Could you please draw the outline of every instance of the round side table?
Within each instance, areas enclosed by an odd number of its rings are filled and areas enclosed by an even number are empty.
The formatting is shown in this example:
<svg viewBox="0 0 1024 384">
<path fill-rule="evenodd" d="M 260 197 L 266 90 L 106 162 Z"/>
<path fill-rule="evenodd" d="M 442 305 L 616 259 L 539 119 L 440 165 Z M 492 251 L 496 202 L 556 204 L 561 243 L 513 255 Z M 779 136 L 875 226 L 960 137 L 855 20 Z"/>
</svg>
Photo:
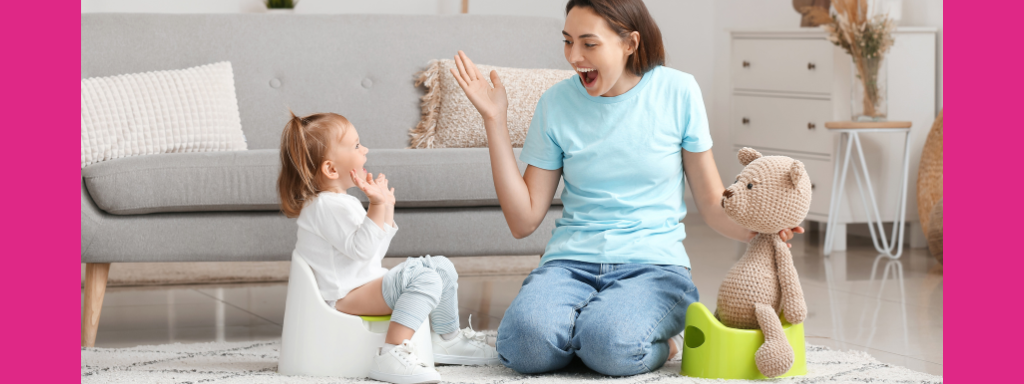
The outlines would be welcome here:
<svg viewBox="0 0 1024 384">
<path fill-rule="evenodd" d="M 905 222 L 905 214 L 908 184 L 911 121 L 861 122 L 838 121 L 824 123 L 827 129 L 841 134 L 839 146 L 835 160 L 831 197 L 823 253 L 827 255 L 831 254 L 835 234 L 833 228 L 836 223 L 852 152 L 855 146 L 859 161 L 860 172 L 853 171 L 867 216 L 867 222 L 874 246 L 878 252 L 895 260 L 901 256 Z M 874 194 L 863 151 L 858 133 L 875 133 L 873 132 L 900 133 L 904 135 L 905 141 L 899 197 L 891 236 L 886 237 L 882 220 Z M 863 173 L 864 182 L 860 181 Z"/>
</svg>

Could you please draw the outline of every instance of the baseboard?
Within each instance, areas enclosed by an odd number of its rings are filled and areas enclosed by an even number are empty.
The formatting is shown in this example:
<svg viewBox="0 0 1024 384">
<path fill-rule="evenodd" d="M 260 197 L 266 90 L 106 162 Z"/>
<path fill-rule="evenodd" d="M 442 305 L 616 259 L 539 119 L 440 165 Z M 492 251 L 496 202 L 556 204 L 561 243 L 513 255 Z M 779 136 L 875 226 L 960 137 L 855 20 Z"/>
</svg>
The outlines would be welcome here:
<svg viewBox="0 0 1024 384">
<path fill-rule="evenodd" d="M 282 282 L 287 281 L 290 269 L 290 262 L 189 262 L 167 263 L 111 263 L 107 286 L 137 286 L 268 282 Z M 510 275 L 527 274 L 539 265 L 539 255 L 530 256 L 475 256 L 450 258 L 460 275 Z M 390 268 L 404 261 L 405 257 L 390 257 L 383 260 L 382 265 L 386 268 Z M 82 284 L 85 278 L 85 264 L 82 264 Z"/>
</svg>

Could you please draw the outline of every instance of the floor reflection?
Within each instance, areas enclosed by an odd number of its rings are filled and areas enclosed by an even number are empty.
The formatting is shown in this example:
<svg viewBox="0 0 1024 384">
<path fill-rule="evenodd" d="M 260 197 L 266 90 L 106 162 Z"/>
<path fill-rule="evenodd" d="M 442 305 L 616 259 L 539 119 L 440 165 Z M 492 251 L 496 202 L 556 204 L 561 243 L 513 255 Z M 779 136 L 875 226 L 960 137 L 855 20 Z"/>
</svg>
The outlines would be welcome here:
<svg viewBox="0 0 1024 384">
<path fill-rule="evenodd" d="M 902 337 L 904 349 L 910 350 L 909 332 L 903 267 L 903 263 L 898 259 L 885 254 L 877 254 L 872 265 L 869 281 L 869 287 L 876 290 L 874 311 L 868 306 L 862 307 L 858 323 L 855 328 L 858 333 L 852 340 L 864 340 L 863 332 L 868 331 L 864 347 L 871 348 L 878 329 L 880 328 L 879 320 L 883 305 L 883 296 L 886 292 L 887 282 L 890 287 L 895 284 L 898 289 L 898 300 L 901 317 L 899 323 L 902 327 Z M 823 263 L 825 268 L 833 326 L 833 335 L 837 341 L 846 342 L 848 341 L 843 332 L 849 328 L 843 326 L 844 317 L 841 313 L 838 296 L 840 291 L 836 286 L 836 278 L 833 264 L 838 262 L 846 264 L 846 253 L 838 253 L 824 257 Z M 879 265 L 882 265 L 883 271 L 876 282 Z M 869 311 L 873 312 L 871 318 L 867 318 Z M 870 325 L 865 327 L 865 322 L 870 320 Z"/>
</svg>

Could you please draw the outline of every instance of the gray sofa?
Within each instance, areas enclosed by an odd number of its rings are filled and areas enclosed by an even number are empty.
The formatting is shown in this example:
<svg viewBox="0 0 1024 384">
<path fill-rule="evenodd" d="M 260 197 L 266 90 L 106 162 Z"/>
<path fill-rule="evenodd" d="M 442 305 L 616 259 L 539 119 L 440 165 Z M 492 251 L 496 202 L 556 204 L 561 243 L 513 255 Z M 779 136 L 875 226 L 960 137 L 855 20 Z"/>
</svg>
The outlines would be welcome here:
<svg viewBox="0 0 1024 384">
<path fill-rule="evenodd" d="M 486 149 L 408 149 L 408 131 L 419 121 L 421 89 L 414 88 L 414 76 L 430 59 L 450 58 L 461 48 L 479 63 L 528 68 L 566 68 L 561 48 L 561 22 L 556 19 L 498 16 L 301 15 L 238 14 L 225 15 L 82 14 L 81 78 L 191 67 L 226 60 L 232 63 L 242 126 L 247 139 L 248 151 L 166 154 L 123 158 L 90 165 L 82 169 L 82 262 L 86 264 L 86 301 L 83 316 L 83 345 L 92 346 L 110 262 L 289 261 L 298 227 L 279 211 L 275 187 L 279 164 L 277 148 L 289 107 L 298 114 L 330 111 L 346 115 L 358 128 L 363 143 L 370 148 L 367 170 L 386 173 L 397 191 L 396 221 L 402 229 L 389 247 L 388 257 L 442 254 L 448 256 L 541 254 L 562 208 L 557 200 L 536 233 L 518 241 L 511 236 L 497 202 Z"/>
</svg>

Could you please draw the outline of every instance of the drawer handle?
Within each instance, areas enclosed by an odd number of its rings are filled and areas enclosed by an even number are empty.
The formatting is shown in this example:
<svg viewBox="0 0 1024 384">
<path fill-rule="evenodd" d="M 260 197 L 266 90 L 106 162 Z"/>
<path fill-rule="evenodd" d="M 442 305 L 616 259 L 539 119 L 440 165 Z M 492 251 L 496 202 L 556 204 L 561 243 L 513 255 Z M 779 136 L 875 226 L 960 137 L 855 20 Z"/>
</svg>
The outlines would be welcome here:
<svg viewBox="0 0 1024 384">
<path fill-rule="evenodd" d="M 812 183 L 812 191 L 816 189 L 816 184 Z"/>
<path fill-rule="evenodd" d="M 742 63 L 742 67 L 745 68 L 749 68 L 750 66 L 750 62 L 748 61 L 743 61 Z"/>
<path fill-rule="evenodd" d="M 816 126 L 813 122 L 809 122 L 807 126 L 808 129 L 811 130 L 815 129 L 816 127 Z"/>
<path fill-rule="evenodd" d="M 813 63 L 808 63 L 808 70 L 812 70 L 816 69 L 816 65 Z"/>
<path fill-rule="evenodd" d="M 750 123 L 750 119 L 745 117 L 743 117 L 742 120 L 742 124 L 746 125 Z"/>
</svg>

